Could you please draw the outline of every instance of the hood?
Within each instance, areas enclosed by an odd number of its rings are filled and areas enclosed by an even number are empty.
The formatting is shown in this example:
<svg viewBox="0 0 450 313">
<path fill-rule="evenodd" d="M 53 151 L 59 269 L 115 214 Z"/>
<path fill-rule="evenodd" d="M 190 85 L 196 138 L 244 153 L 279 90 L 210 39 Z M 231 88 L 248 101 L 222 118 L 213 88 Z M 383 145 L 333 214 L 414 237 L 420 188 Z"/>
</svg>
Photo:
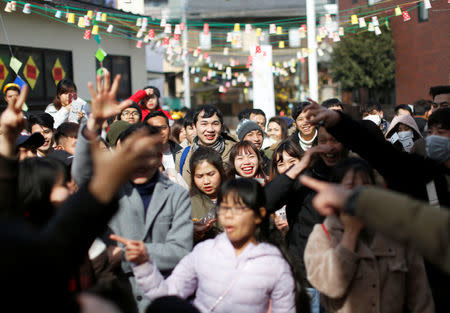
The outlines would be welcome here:
<svg viewBox="0 0 450 313">
<path fill-rule="evenodd" d="M 400 123 L 410 127 L 413 131 L 414 134 L 415 132 L 414 138 L 422 138 L 422 136 L 417 124 L 413 117 L 409 115 L 400 115 L 394 117 L 386 133 L 386 137 L 387 139 L 391 137 L 394 133 L 395 132 L 394 130 L 396 126 Z"/>
</svg>

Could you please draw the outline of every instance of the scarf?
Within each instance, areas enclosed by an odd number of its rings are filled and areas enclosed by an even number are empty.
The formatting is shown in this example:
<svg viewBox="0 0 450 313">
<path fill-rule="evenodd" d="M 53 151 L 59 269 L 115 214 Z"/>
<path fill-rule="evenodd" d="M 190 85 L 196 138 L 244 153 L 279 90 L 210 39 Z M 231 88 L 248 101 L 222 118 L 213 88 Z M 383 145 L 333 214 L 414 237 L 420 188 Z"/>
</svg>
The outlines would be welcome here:
<svg viewBox="0 0 450 313">
<path fill-rule="evenodd" d="M 221 154 L 224 152 L 225 148 L 225 141 L 222 136 L 219 136 L 218 140 L 213 144 L 211 146 L 207 146 L 218 152 Z M 198 137 L 195 137 L 192 145 L 193 152 L 197 150 L 199 148 Z"/>
</svg>

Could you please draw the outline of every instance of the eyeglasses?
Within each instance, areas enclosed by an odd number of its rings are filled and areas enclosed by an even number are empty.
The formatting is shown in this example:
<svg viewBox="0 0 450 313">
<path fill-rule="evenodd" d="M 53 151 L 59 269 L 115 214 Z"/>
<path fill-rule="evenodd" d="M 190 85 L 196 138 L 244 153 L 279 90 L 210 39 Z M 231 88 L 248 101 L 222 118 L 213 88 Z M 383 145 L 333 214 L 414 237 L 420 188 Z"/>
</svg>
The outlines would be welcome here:
<svg viewBox="0 0 450 313">
<path fill-rule="evenodd" d="M 136 111 L 130 112 L 125 111 L 124 113 L 123 111 L 121 115 L 125 117 L 131 116 L 134 117 L 139 116 L 139 112 Z"/>
<path fill-rule="evenodd" d="M 217 210 L 218 215 L 225 215 L 227 211 L 230 211 L 232 214 L 233 215 L 239 216 L 243 214 L 246 211 L 251 210 L 247 207 L 242 207 L 244 206 L 238 207 L 231 207 L 219 206 L 218 205 Z"/>
</svg>

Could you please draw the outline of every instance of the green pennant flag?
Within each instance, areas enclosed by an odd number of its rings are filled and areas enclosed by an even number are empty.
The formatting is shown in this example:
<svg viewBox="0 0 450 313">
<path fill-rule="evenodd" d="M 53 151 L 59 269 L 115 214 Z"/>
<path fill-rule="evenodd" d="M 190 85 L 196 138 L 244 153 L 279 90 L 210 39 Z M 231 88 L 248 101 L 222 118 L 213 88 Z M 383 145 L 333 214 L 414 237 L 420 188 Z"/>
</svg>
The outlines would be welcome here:
<svg viewBox="0 0 450 313">
<path fill-rule="evenodd" d="M 100 45 L 101 44 L 101 40 L 99 35 L 98 34 L 94 36 L 95 41 Z"/>
<path fill-rule="evenodd" d="M 99 62 L 103 62 L 103 61 L 107 55 L 107 54 L 103 49 L 99 48 L 96 53 L 95 56 Z"/>
<path fill-rule="evenodd" d="M 103 77 L 104 71 L 103 73 L 103 68 L 99 68 L 96 73 L 97 75 Z"/>
</svg>

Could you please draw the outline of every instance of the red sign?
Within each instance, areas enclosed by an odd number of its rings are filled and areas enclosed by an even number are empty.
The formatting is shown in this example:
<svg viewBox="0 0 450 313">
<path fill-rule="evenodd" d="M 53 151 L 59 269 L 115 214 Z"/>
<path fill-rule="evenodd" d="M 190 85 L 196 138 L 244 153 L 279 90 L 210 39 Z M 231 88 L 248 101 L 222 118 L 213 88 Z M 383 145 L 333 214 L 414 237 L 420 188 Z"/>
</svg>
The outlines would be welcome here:
<svg viewBox="0 0 450 313">
<path fill-rule="evenodd" d="M 26 67 L 26 76 L 31 79 L 35 79 L 34 80 L 37 78 L 36 73 L 36 67 L 32 65 L 27 64 Z"/>
</svg>

